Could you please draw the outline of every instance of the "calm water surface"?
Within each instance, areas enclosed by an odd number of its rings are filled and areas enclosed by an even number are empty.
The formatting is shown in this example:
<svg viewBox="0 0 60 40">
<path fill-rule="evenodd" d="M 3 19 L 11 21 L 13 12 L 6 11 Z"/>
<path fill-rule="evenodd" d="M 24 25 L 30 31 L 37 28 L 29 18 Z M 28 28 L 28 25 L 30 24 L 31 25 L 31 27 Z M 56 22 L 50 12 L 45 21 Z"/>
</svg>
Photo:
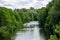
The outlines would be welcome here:
<svg viewBox="0 0 60 40">
<path fill-rule="evenodd" d="M 23 24 L 25 28 L 21 29 L 21 31 L 18 31 L 14 37 L 14 40 L 45 40 L 45 37 L 42 31 L 40 30 L 42 29 L 38 27 L 38 23 L 39 25 L 38 21 L 34 21 L 27 23 Z"/>
</svg>

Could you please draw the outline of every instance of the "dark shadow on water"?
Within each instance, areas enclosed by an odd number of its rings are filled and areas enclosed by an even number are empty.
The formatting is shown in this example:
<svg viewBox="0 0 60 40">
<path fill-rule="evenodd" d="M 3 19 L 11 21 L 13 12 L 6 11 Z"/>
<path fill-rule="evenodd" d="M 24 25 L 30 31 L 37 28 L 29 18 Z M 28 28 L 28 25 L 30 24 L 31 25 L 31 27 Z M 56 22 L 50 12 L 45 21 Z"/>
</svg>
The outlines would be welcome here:
<svg viewBox="0 0 60 40">
<path fill-rule="evenodd" d="M 49 38 L 49 32 L 48 34 L 45 30 L 44 32 L 44 29 L 40 29 L 40 35 L 46 39 L 44 40 L 48 40 Z"/>
</svg>

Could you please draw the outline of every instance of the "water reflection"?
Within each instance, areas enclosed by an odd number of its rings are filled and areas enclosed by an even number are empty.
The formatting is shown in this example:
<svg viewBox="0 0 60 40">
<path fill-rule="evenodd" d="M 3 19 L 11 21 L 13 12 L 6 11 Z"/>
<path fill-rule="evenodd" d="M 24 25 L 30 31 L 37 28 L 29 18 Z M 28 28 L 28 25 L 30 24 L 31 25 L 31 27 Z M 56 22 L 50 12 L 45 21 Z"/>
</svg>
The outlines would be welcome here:
<svg viewBox="0 0 60 40">
<path fill-rule="evenodd" d="M 14 36 L 14 40 L 45 40 L 45 38 L 43 34 L 40 33 L 42 32 L 38 31 L 42 29 L 38 29 L 40 28 L 36 25 L 36 20 L 35 23 L 34 21 L 35 25 L 34 27 L 30 27 L 21 29 L 21 31 L 17 32 L 15 38 Z M 34 24 L 31 24 L 31 21 L 30 24 L 32 25 Z M 37 23 L 38 23 L 38 22 L 37 21 Z"/>
</svg>

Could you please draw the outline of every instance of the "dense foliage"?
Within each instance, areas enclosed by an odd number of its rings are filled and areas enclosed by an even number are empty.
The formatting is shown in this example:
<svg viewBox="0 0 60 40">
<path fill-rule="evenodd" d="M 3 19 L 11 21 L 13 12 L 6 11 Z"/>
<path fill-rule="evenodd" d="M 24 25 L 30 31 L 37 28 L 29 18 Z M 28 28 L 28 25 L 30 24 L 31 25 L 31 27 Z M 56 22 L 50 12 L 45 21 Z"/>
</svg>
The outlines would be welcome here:
<svg viewBox="0 0 60 40">
<path fill-rule="evenodd" d="M 9 40 L 6 38 L 9 38 L 13 32 L 17 31 L 17 30 L 22 28 L 23 27 L 23 23 L 35 20 L 38 20 L 40 24 L 39 23 L 40 27 L 41 28 L 42 28 L 49 34 L 50 38 L 47 40 L 60 40 L 60 0 L 52 0 L 52 1 L 48 3 L 46 7 L 42 7 L 41 9 L 35 9 L 31 7 L 30 9 L 26 9 L 24 8 L 20 9 L 16 9 L 14 10 L 3 7 L 0 7 L 0 40 Z M 11 40 L 11 39 L 10 38 L 10 40 Z"/>
<path fill-rule="evenodd" d="M 45 8 L 41 8 L 39 18 L 40 23 L 40 27 L 44 28 L 45 31 L 50 35 L 51 35 L 49 40 L 60 40 L 60 0 L 53 0 L 48 4 L 47 5 Z"/>
<path fill-rule="evenodd" d="M 37 13 L 36 9 L 35 9 L 31 7 L 30 9 L 24 9 L 26 8 L 20 9 L 16 9 L 14 10 L 3 7 L 0 7 L 0 40 L 8 40 L 12 34 L 13 33 L 18 30 L 22 28 L 23 28 L 23 23 L 35 20 L 39 20 L 37 18 Z M 10 38 L 10 40 L 11 40 L 11 39 Z"/>
<path fill-rule="evenodd" d="M 18 28 L 22 28 L 22 21 L 20 16 L 18 16 L 20 15 L 13 11 L 13 10 L 2 7 L 0 7 L 0 40 L 6 40 L 4 39 L 9 40 L 7 39 L 11 33 L 13 33 L 14 30 L 15 32 Z"/>
</svg>

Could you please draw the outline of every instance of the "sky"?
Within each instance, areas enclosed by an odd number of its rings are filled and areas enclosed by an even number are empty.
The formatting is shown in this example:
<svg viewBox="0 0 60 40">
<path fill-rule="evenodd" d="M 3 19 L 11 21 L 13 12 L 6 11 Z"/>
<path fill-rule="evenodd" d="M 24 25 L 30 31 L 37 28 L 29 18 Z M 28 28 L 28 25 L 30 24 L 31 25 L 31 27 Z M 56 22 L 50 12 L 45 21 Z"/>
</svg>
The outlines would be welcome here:
<svg viewBox="0 0 60 40">
<path fill-rule="evenodd" d="M 27 9 L 31 7 L 38 8 L 45 7 L 47 3 L 48 4 L 51 0 L 0 0 L 0 6 L 9 8 L 13 9 L 18 8 L 16 9 L 21 8 L 19 9 L 24 8 L 26 8 Z"/>
</svg>

